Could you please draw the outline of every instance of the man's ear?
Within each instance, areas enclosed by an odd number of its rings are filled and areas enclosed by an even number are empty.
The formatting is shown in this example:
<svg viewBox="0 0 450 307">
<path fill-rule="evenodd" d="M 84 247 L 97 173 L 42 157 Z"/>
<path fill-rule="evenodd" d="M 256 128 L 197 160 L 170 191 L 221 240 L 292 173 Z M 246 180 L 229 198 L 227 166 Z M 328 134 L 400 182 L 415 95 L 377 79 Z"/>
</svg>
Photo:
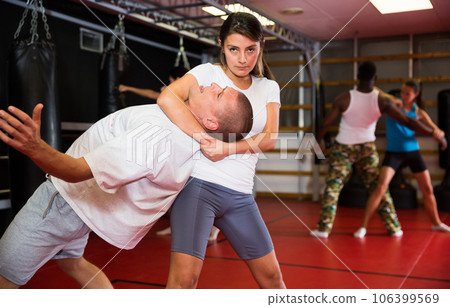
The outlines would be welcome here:
<svg viewBox="0 0 450 307">
<path fill-rule="evenodd" d="M 217 130 L 219 128 L 219 124 L 217 119 L 215 118 L 204 118 L 202 121 L 203 126 L 207 129 L 213 131 Z"/>
</svg>

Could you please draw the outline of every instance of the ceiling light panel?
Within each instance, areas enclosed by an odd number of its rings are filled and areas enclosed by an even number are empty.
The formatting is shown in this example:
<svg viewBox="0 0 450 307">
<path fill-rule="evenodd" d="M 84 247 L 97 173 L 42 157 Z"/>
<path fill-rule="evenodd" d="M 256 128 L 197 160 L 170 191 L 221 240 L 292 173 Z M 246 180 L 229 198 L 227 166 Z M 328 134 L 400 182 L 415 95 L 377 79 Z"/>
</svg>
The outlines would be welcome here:
<svg viewBox="0 0 450 307">
<path fill-rule="evenodd" d="M 370 0 L 371 3 L 383 14 L 397 13 L 404 12 L 421 10 L 432 9 L 433 7 L 430 0 Z"/>
</svg>

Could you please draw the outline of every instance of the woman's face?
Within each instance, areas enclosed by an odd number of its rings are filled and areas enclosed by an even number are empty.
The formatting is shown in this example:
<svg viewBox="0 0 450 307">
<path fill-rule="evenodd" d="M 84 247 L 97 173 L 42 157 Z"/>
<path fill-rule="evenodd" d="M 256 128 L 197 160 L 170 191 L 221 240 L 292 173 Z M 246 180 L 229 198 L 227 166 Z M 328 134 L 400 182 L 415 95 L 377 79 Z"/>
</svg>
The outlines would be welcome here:
<svg viewBox="0 0 450 307">
<path fill-rule="evenodd" d="M 403 85 L 401 91 L 401 98 L 403 102 L 404 103 L 408 104 L 412 103 L 415 99 L 417 97 L 418 93 L 415 92 L 413 88 L 409 86 Z"/>
<path fill-rule="evenodd" d="M 257 62 L 259 53 L 261 49 L 260 42 L 256 42 L 240 34 L 235 33 L 228 36 L 223 43 L 224 54 L 225 54 L 227 65 L 233 74 L 239 77 L 243 77 L 248 76 L 255 66 Z"/>
</svg>

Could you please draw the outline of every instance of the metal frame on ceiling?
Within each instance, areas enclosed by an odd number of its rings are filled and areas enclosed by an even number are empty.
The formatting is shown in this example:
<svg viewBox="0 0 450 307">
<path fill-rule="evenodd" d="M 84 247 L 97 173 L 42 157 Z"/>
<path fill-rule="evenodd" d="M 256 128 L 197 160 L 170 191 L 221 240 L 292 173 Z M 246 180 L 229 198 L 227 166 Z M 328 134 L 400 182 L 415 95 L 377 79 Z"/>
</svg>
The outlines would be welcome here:
<svg viewBox="0 0 450 307">
<path fill-rule="evenodd" d="M 145 21 L 152 25 L 214 46 L 218 46 L 219 27 L 222 22 L 219 16 L 214 16 L 202 11 L 201 7 L 206 6 L 213 6 L 229 14 L 232 13 L 224 6 L 239 3 L 245 6 L 259 14 L 269 19 L 273 19 L 248 4 L 244 1 L 226 0 L 115 0 L 85 0 L 85 2 L 91 2 L 109 9 L 116 9 L 122 13 L 130 17 Z M 264 30 L 268 36 L 275 37 L 277 41 L 278 48 L 288 50 L 300 50 L 304 52 L 313 52 L 316 42 L 302 34 L 275 21 L 274 25 L 264 27 Z"/>
</svg>

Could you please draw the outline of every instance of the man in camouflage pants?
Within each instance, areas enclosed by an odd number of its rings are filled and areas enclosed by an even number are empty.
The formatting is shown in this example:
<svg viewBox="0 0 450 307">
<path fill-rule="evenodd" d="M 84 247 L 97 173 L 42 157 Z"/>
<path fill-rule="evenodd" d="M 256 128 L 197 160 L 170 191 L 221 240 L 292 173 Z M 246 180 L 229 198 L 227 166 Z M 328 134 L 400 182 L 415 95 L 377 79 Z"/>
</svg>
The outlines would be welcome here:
<svg viewBox="0 0 450 307">
<path fill-rule="evenodd" d="M 335 143 L 331 152 L 329 164 L 329 171 L 326 180 L 326 187 L 322 205 L 318 227 L 318 231 L 329 233 L 332 227 L 336 213 L 337 204 L 340 193 L 352 169 L 352 165 L 354 165 L 365 186 L 371 194 L 376 187 L 379 173 L 379 158 L 374 141 L 361 144 L 347 145 Z M 396 214 L 392 198 L 388 189 L 382 197 L 378 210 L 385 227 L 390 234 L 401 235 L 401 227 Z"/>
<path fill-rule="evenodd" d="M 417 132 L 428 135 L 433 134 L 433 129 L 406 115 L 395 106 L 396 98 L 374 88 L 376 77 L 376 68 L 373 62 L 364 62 L 358 68 L 358 84 L 357 89 L 351 90 L 340 95 L 335 99 L 331 111 L 327 114 L 317 135 L 317 140 L 320 144 L 330 125 L 341 115 L 338 136 L 337 134 L 330 158 L 330 165 L 326 181 L 326 185 L 317 229 L 312 231 L 311 235 L 323 238 L 327 238 L 332 228 L 336 213 L 337 204 L 340 193 L 351 171 L 354 164 L 367 189 L 371 192 L 376 188 L 379 171 L 379 159 L 375 144 L 375 130 L 378 119 L 385 113 L 400 123 Z M 400 237 L 403 233 L 395 211 L 392 198 L 387 190 L 382 198 L 378 211 L 389 234 Z"/>
</svg>

